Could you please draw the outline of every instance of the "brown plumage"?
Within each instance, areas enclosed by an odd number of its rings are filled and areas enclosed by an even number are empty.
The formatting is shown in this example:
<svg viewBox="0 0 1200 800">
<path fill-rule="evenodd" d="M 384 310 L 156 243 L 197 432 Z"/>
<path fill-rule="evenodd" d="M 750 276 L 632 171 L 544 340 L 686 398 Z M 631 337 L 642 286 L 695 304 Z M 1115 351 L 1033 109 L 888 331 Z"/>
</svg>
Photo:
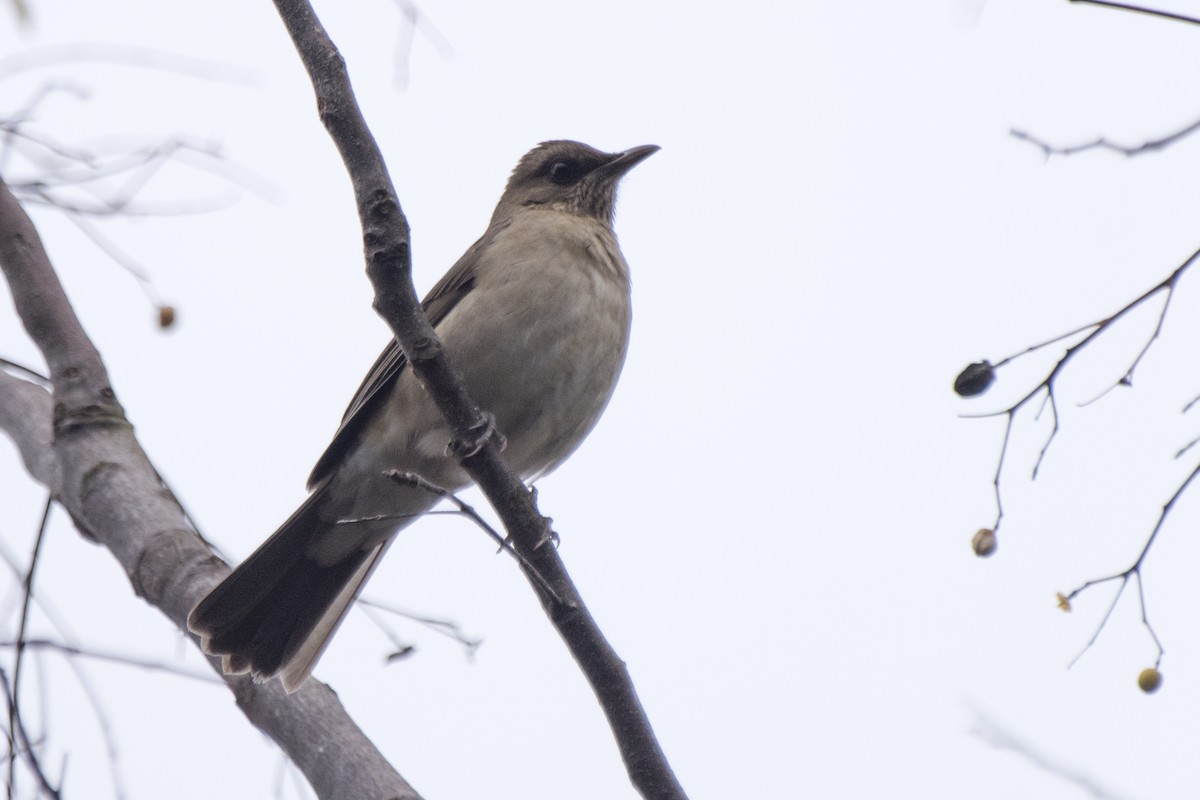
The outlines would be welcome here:
<svg viewBox="0 0 1200 800">
<path fill-rule="evenodd" d="M 629 274 L 612 229 L 617 182 L 626 172 L 659 148 L 649 145 L 610 155 L 574 141 L 543 143 L 520 159 L 485 233 L 432 289 L 422 305 L 477 402 L 493 415 L 507 442 L 505 458 L 526 481 L 552 471 L 576 448 L 598 420 L 613 391 L 626 352 L 630 322 Z M 452 433 L 415 379 L 397 343 L 390 341 L 352 400 L 336 434 L 309 477 L 310 497 L 267 541 L 191 611 L 188 623 L 210 654 L 222 656 L 225 670 L 266 679 L 278 674 L 289 692 L 303 683 L 396 532 L 430 509 L 438 499 L 423 489 L 398 485 L 384 477 L 388 470 L 412 471 L 440 486 L 456 491 L 470 482 L 456 460 L 445 454 Z"/>
</svg>

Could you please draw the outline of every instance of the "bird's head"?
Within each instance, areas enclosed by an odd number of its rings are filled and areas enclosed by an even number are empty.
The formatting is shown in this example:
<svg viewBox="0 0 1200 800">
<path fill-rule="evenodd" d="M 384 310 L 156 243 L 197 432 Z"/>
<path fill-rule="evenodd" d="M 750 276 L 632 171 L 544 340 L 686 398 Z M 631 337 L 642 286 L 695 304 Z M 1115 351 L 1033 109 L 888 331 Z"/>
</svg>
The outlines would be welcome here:
<svg viewBox="0 0 1200 800">
<path fill-rule="evenodd" d="M 655 145 L 644 145 L 618 153 L 605 153 L 579 142 L 559 140 L 543 143 L 524 155 L 514 170 L 496 211 L 497 217 L 509 215 L 521 207 L 542 206 L 594 218 L 611 225 L 615 208 L 616 188 L 620 178 L 636 165 L 661 148 Z"/>
</svg>

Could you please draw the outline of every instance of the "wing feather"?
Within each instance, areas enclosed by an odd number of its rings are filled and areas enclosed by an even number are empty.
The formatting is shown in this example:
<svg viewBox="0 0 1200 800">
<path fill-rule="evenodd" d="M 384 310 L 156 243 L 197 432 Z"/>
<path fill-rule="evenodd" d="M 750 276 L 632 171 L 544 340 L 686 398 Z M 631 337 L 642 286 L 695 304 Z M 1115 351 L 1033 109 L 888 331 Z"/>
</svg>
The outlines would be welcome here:
<svg viewBox="0 0 1200 800">
<path fill-rule="evenodd" d="M 314 467 L 307 484 L 310 490 L 334 472 L 345 456 L 354 445 L 362 428 L 388 396 L 391 388 L 404 370 L 407 360 L 396 340 L 392 339 L 385 347 L 350 402 L 340 425 L 331 442 Z M 422 307 L 435 329 L 450 312 L 474 287 L 479 256 L 484 249 L 509 222 L 505 220 L 491 226 L 484 236 L 472 245 L 430 291 L 422 303 Z"/>
</svg>

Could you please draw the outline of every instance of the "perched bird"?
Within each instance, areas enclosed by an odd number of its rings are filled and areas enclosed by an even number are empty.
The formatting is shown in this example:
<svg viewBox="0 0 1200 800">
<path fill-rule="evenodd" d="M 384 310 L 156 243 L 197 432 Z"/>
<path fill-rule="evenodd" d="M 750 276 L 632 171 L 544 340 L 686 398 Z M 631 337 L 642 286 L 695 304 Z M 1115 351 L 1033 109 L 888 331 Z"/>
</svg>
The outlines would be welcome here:
<svg viewBox="0 0 1200 800">
<path fill-rule="evenodd" d="M 650 144 L 611 155 L 572 141 L 550 141 L 530 151 L 517 163 L 486 231 L 431 290 L 422 305 L 474 399 L 495 418 L 497 430 L 506 438 L 505 458 L 527 482 L 551 471 L 572 453 L 596 423 L 611 396 L 627 350 L 631 316 L 629 271 L 612 228 L 617 184 L 628 171 L 660 148 Z M 302 685 L 397 532 L 435 505 L 438 499 L 426 489 L 398 484 L 384 474 L 392 470 L 412 472 L 441 487 L 456 491 L 471 481 L 447 448 L 453 434 L 406 364 L 404 354 L 394 340 L 388 344 L 354 396 L 333 439 L 309 477 L 310 496 L 277 531 L 191 611 L 187 626 L 201 637 L 205 652 L 222 656 L 226 673 L 250 673 L 262 681 L 278 675 L 289 693 Z"/>
</svg>

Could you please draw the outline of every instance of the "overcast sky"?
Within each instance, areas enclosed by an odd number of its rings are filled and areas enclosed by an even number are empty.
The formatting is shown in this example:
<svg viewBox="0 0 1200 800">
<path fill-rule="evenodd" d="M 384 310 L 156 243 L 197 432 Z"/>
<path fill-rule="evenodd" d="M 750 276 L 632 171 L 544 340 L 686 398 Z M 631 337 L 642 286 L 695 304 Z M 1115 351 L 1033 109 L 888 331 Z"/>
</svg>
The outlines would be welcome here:
<svg viewBox="0 0 1200 800">
<path fill-rule="evenodd" d="M 1194 798 L 1200 773 L 1197 498 L 1184 497 L 1145 563 L 1147 613 L 1166 651 L 1162 691 L 1145 697 L 1135 679 L 1157 656 L 1133 592 L 1127 592 L 1092 649 L 1067 670 L 1099 625 L 1116 586 L 1088 591 L 1063 615 L 1053 596 L 1129 566 L 1198 453 L 1172 455 L 1197 434 L 1195 357 L 1200 276 L 1181 281 L 1162 332 L 1127 388 L 1081 407 L 1120 377 L 1154 328 L 1157 306 L 1130 317 L 1077 359 L 1058 386 L 1059 430 L 1035 483 L 1028 478 L 1051 421 L 1032 404 L 1017 419 L 1001 484 L 1006 514 L 994 558 L 974 558 L 969 538 L 996 517 L 992 483 L 1005 421 L 959 416 L 1004 408 L 1040 380 L 1062 349 L 1005 372 L 988 396 L 964 402 L 949 391 L 955 373 L 970 360 L 997 359 L 1111 313 L 1163 278 L 1200 245 L 1200 140 L 1134 159 L 1100 151 L 1053 159 L 1009 134 L 1014 127 L 1064 145 L 1106 136 L 1135 145 L 1200 119 L 1200 28 L 1063 2 L 1020 0 L 832 3 L 448 2 L 423 4 L 414 37 L 393 3 L 317 3 L 387 157 L 412 227 L 418 290 L 425 291 L 482 231 L 515 161 L 540 140 L 571 137 L 610 151 L 653 142 L 664 148 L 623 181 L 616 228 L 634 275 L 635 322 L 630 357 L 611 407 L 585 446 L 540 487 L 539 503 L 563 538 L 560 551 L 599 623 L 629 667 L 668 756 L 692 798 Z M 52 257 L 146 450 L 208 536 L 235 560 L 249 554 L 304 497 L 304 480 L 388 333 L 372 311 L 349 182 L 314 112 L 310 86 L 270 2 L 32 2 L 32 29 L 0 24 L 0 109 L 9 114 L 51 80 L 88 90 L 86 100 L 59 91 L 38 108 L 38 131 L 94 150 L 182 137 L 220 146 L 224 162 L 193 156 L 165 168 L 142 194 L 144 209 L 212 204 L 210 213 L 98 220 L 104 235 L 147 270 L 156 293 L 178 307 L 178 327 L 163 334 L 138 283 L 56 212 L 35 210 Z M 403 532 L 366 594 L 458 625 L 484 642 L 473 659 L 441 635 L 398 619 L 389 623 L 417 653 L 387 666 L 388 641 L 363 614 L 352 614 L 317 669 L 401 773 L 428 798 L 634 798 L 598 707 L 515 566 L 464 520 L 437 516 Z M 281 759 L 218 685 L 92 661 L 84 665 L 113 730 L 126 797 L 267 797 L 275 791 Z M 39 573 L 39 590 L 85 645 L 205 671 L 200 655 L 130 588 L 113 560 L 57 515 Z M 66 756 L 68 796 L 111 797 L 104 740 L 78 681 L 57 655 L 44 655 L 30 694 L 45 682 L 54 767 Z M 26 559 L 44 499 L 9 446 L 0 444 L 0 544 Z M 0 356 L 41 365 L 12 312 L 0 311 Z M 87 43 L 157 49 L 152 68 L 108 61 L 109 49 L 44 50 Z M 18 587 L 1 593 L 11 636 Z M 217 63 L 200 74 L 175 56 Z M 5 178 L 30 174 L 14 159 Z"/>
</svg>

